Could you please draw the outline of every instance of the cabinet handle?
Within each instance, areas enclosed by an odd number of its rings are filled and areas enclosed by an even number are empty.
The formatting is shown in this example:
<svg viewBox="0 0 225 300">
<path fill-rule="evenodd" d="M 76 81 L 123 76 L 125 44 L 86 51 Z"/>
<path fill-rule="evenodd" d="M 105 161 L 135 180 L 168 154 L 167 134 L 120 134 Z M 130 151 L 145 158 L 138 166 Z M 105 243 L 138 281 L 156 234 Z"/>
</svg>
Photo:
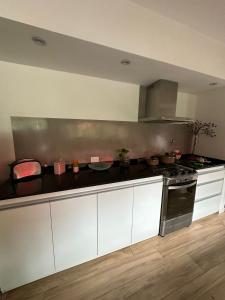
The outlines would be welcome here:
<svg viewBox="0 0 225 300">
<path fill-rule="evenodd" d="M 186 188 L 191 187 L 197 184 L 196 183 L 196 182 L 193 183 L 185 185 L 177 186 L 169 186 L 168 189 L 171 190 L 176 190 Z"/>
</svg>

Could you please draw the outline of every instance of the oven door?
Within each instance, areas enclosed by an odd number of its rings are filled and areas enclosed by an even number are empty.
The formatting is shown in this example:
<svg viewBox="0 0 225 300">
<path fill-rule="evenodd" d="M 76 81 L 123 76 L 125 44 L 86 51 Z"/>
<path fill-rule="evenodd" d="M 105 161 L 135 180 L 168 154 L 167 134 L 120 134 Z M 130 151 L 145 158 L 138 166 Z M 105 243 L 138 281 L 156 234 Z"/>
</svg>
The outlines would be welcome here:
<svg viewBox="0 0 225 300">
<path fill-rule="evenodd" d="M 173 219 L 182 215 L 193 213 L 193 209 L 195 198 L 196 184 L 196 180 L 184 183 L 165 187 L 164 191 L 163 200 L 164 205 L 163 210 L 163 216 L 162 216 L 164 220 L 168 220 Z"/>
</svg>

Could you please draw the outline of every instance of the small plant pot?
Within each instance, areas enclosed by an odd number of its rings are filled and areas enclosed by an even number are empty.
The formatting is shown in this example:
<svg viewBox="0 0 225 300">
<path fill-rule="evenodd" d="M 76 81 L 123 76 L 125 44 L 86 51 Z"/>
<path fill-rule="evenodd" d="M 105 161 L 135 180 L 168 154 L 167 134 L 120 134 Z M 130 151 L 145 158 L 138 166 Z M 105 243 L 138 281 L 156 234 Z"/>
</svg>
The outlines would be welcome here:
<svg viewBox="0 0 225 300">
<path fill-rule="evenodd" d="M 120 167 L 124 168 L 128 168 L 130 164 L 130 160 L 128 159 L 126 160 L 121 160 L 120 163 Z"/>
</svg>

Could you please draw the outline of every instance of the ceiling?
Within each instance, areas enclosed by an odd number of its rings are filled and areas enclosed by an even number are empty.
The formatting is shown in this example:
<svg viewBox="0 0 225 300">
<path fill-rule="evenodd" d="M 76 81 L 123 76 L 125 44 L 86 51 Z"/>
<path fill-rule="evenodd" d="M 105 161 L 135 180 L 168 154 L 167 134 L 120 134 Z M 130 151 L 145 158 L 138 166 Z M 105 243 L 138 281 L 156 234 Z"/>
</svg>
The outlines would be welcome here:
<svg viewBox="0 0 225 300">
<path fill-rule="evenodd" d="M 159 79 L 165 79 L 179 82 L 179 90 L 186 92 L 195 93 L 216 87 L 209 86 L 209 82 L 217 82 L 219 86 L 225 86 L 225 80 L 223 80 L 172 65 L 160 62 L 114 49 L 67 36 L 3 18 L 0 18 L 0 33 L 1 39 L 0 56 L 0 60 L 4 61 L 56 70 L 80 74 L 136 84 L 149 84 Z M 39 36 L 46 40 L 47 46 L 40 46 L 33 43 L 32 36 Z M 129 59 L 132 64 L 125 66 L 120 64 L 121 59 Z"/>
<path fill-rule="evenodd" d="M 154 11 L 160 14 L 173 19 L 190 27 L 202 33 L 220 41 L 225 43 L 225 0 L 129 0 Z"/>
</svg>

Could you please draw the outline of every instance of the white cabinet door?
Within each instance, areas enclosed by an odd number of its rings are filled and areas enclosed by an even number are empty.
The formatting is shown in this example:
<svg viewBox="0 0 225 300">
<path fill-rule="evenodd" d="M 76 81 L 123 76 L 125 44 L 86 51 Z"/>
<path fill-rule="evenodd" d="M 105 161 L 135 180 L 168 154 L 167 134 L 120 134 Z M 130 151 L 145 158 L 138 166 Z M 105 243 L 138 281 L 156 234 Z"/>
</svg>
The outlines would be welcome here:
<svg viewBox="0 0 225 300">
<path fill-rule="evenodd" d="M 103 255 L 108 253 L 130 245 L 131 243 L 132 217 L 133 195 L 133 187 L 106 192 L 98 193 L 98 254 Z"/>
<path fill-rule="evenodd" d="M 5 210 L 0 211 L 0 286 L 3 292 L 17 287 L 54 273 L 54 262 L 51 227 L 50 210 L 49 203 L 35 205 Z"/>
<path fill-rule="evenodd" d="M 53 238 L 56 270 L 60 271 L 79 264 L 97 257 L 97 195 L 95 194 L 56 201 L 51 203 L 52 226 L 53 232 Z"/>
<path fill-rule="evenodd" d="M 132 243 L 135 243 L 149 238 L 158 235 L 159 231 L 160 215 L 161 209 L 162 187 L 162 182 L 158 182 L 160 183 L 155 183 L 144 185 L 134 187 L 134 195 L 133 218 Z"/>
</svg>

